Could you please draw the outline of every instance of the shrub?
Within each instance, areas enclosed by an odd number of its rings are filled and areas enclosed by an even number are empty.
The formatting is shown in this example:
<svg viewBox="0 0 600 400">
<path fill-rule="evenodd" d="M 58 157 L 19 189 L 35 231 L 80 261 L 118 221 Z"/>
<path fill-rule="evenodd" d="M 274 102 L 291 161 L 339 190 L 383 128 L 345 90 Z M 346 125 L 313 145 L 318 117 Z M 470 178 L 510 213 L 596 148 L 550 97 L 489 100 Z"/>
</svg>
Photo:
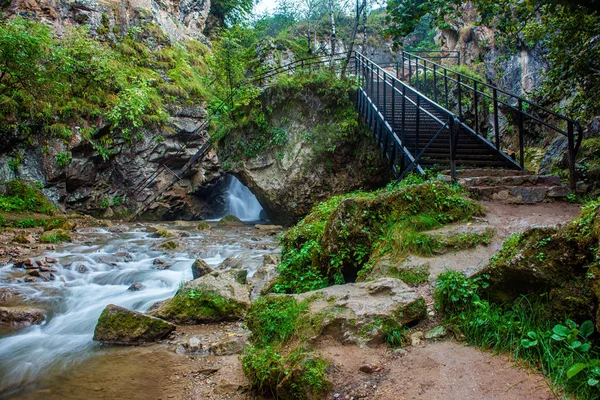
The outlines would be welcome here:
<svg viewBox="0 0 600 400">
<path fill-rule="evenodd" d="M 63 230 L 54 230 L 45 233 L 41 235 L 40 240 L 43 243 L 47 243 L 58 244 L 64 242 L 71 242 L 71 236 Z"/>
</svg>

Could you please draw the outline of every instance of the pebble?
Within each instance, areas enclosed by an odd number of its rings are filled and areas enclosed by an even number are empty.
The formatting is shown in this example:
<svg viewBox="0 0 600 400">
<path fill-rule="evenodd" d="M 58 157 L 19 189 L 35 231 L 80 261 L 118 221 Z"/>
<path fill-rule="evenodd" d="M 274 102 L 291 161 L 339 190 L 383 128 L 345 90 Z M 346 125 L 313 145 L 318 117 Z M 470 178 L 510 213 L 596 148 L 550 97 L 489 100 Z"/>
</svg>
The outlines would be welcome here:
<svg viewBox="0 0 600 400">
<path fill-rule="evenodd" d="M 382 367 L 378 365 L 374 364 L 365 364 L 361 366 L 360 366 L 359 370 L 362 372 L 370 374 L 374 372 L 378 372 L 382 370 Z"/>
</svg>

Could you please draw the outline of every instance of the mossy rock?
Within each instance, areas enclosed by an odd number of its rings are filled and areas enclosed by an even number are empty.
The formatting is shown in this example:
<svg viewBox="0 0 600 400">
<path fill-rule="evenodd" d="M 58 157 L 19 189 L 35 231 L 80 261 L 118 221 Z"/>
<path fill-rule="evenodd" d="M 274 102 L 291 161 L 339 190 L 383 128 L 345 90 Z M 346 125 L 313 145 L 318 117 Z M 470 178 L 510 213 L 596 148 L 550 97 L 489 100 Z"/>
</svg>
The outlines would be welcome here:
<svg viewBox="0 0 600 400">
<path fill-rule="evenodd" d="M 248 287 L 239 283 L 236 279 L 235 274 L 227 272 L 221 273 L 215 272 L 185 283 L 172 299 L 169 300 L 151 314 L 175 323 L 190 325 L 211 322 L 241 320 L 250 306 L 250 293 Z"/>
<path fill-rule="evenodd" d="M 239 226 L 243 226 L 245 225 L 239 218 L 234 215 L 228 214 L 217 223 L 221 226 L 227 226 L 232 227 Z"/>
<path fill-rule="evenodd" d="M 175 326 L 161 319 L 114 305 L 110 304 L 104 310 L 98 320 L 94 333 L 94 340 L 109 344 L 134 345 L 158 341 L 168 336 L 171 332 L 175 330 Z"/>
<path fill-rule="evenodd" d="M 173 250 L 179 247 L 179 244 L 173 241 L 166 241 L 160 245 L 160 248 L 164 250 Z"/>
<path fill-rule="evenodd" d="M 202 221 L 200 222 L 199 222 L 197 226 L 197 230 L 202 231 L 210 230 L 211 229 L 211 225 L 208 222 Z"/>
<path fill-rule="evenodd" d="M 56 229 L 43 233 L 40 238 L 40 242 L 45 243 L 51 243 L 56 244 L 64 242 L 70 242 L 71 238 L 70 234 L 65 231 L 61 229 Z"/>
<path fill-rule="evenodd" d="M 200 259 L 196 259 L 191 268 L 192 270 L 193 279 L 197 279 L 203 276 L 214 272 L 214 270 L 203 260 L 199 258 Z"/>
</svg>

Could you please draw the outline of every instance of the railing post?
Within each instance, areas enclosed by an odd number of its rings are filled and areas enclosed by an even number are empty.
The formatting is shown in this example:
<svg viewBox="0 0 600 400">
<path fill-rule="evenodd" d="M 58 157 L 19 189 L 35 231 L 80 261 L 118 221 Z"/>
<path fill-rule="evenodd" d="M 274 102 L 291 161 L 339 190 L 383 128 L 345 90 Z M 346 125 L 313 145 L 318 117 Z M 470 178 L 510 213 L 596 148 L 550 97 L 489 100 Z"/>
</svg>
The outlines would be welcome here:
<svg viewBox="0 0 600 400">
<path fill-rule="evenodd" d="M 377 69 L 377 91 L 376 89 L 377 100 L 376 102 L 377 110 L 380 111 L 381 107 L 380 108 L 381 103 L 380 96 L 380 70 L 378 66 Z"/>
<path fill-rule="evenodd" d="M 461 75 L 457 73 L 457 77 L 458 95 L 458 115 L 461 120 L 462 120 L 462 94 Z"/>
<path fill-rule="evenodd" d="M 568 131 L 567 139 L 568 139 L 569 175 L 570 187 L 572 191 L 576 190 L 576 175 L 575 165 L 576 159 L 575 148 L 574 129 L 574 125 L 573 121 L 568 121 L 567 131 Z"/>
<path fill-rule="evenodd" d="M 411 56 L 412 55 L 408 54 L 408 62 L 409 66 L 408 79 L 409 84 L 411 84 L 412 74 L 412 67 Z"/>
<path fill-rule="evenodd" d="M 391 124 L 390 124 L 394 132 L 396 128 L 395 117 L 395 106 L 396 90 L 396 86 L 395 84 L 396 80 L 392 79 L 392 103 L 391 108 L 392 106 L 392 111 L 391 116 L 392 114 L 391 120 Z"/>
<path fill-rule="evenodd" d="M 387 90 L 386 88 L 387 84 L 386 79 L 386 75 L 384 71 L 383 73 L 383 112 L 384 120 L 387 119 Z"/>
<path fill-rule="evenodd" d="M 477 82 L 474 78 L 473 80 L 474 96 L 474 103 L 475 123 L 475 131 L 478 136 L 479 134 L 479 125 L 478 104 L 478 99 L 477 86 Z"/>
<path fill-rule="evenodd" d="M 420 116 L 420 110 L 421 96 L 417 94 L 416 105 L 416 113 L 415 144 L 415 158 L 419 151 L 419 144 Z"/>
<path fill-rule="evenodd" d="M 405 62 L 404 51 L 402 51 L 402 76 L 401 78 L 404 82 L 405 72 Z"/>
<path fill-rule="evenodd" d="M 447 69 L 444 69 L 444 79 L 445 97 L 445 106 L 448 110 L 449 106 L 448 85 L 448 82 Z"/>
<path fill-rule="evenodd" d="M 518 100 L 518 109 L 519 113 L 518 120 L 519 145 L 520 157 L 520 165 L 521 169 L 524 169 L 524 130 L 523 107 L 523 102 L 520 97 Z"/>
<path fill-rule="evenodd" d="M 456 181 L 456 159 L 455 161 L 456 147 L 455 143 L 456 135 L 456 130 L 458 129 L 457 124 L 455 118 L 451 118 L 449 121 L 449 137 L 450 141 L 449 145 L 450 155 L 450 159 L 451 177 L 453 181 Z"/>
<path fill-rule="evenodd" d="M 436 66 L 437 66 L 434 62 L 433 64 L 433 82 L 434 100 L 437 104 L 438 103 L 437 90 L 437 73 Z"/>
<path fill-rule="evenodd" d="M 500 141 L 499 118 L 498 101 L 497 94 L 497 90 L 494 86 L 493 91 L 493 97 L 494 129 L 494 133 L 496 149 L 500 151 Z"/>
<path fill-rule="evenodd" d="M 399 63 L 397 60 L 396 65 L 396 79 L 399 79 Z"/>
<path fill-rule="evenodd" d="M 402 112 L 401 125 L 402 123 L 401 136 L 402 143 L 406 148 L 405 135 L 405 130 L 406 110 L 406 86 L 407 85 L 403 84 L 402 89 Z"/>
</svg>

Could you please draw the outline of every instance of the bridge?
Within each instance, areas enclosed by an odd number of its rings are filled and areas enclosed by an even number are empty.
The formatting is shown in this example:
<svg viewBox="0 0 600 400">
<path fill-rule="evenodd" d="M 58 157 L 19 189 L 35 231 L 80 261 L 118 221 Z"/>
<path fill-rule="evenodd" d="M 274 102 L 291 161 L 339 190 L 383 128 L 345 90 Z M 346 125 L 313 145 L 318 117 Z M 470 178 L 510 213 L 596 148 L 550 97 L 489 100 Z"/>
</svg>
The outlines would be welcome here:
<svg viewBox="0 0 600 400">
<path fill-rule="evenodd" d="M 351 54 L 350 73 L 358 79 L 357 107 L 360 116 L 370 131 L 387 160 L 396 179 L 401 180 L 410 172 L 424 173 L 426 168 L 447 168 L 455 180 L 457 168 L 495 168 L 525 170 L 525 134 L 531 130 L 554 136 L 561 135 L 566 137 L 571 190 L 575 188 L 575 159 L 583 137 L 583 130 L 576 121 L 536 104 L 531 101 L 458 72 L 451 68 L 437 63 L 426 57 L 401 51 L 397 63 L 380 66 L 359 52 Z M 154 184 L 163 173 L 172 177 L 164 182 L 142 203 L 130 220 L 136 219 L 178 181 L 184 177 L 211 149 L 211 141 L 206 141 L 183 167 L 174 170 L 172 163 L 185 152 L 188 144 L 205 137 L 212 119 L 231 101 L 234 91 L 207 118 L 174 155 L 161 164 L 154 173 L 144 179 L 132 191 L 131 197 L 136 198 Z M 249 79 L 250 83 L 266 85 L 279 74 L 323 68 L 341 69 L 345 58 L 337 57 L 316 57 L 298 60 L 263 73 Z M 499 123 L 501 114 L 516 127 L 516 132 L 510 132 Z M 509 147 L 518 149 L 510 154 L 502 148 Z"/>
</svg>

